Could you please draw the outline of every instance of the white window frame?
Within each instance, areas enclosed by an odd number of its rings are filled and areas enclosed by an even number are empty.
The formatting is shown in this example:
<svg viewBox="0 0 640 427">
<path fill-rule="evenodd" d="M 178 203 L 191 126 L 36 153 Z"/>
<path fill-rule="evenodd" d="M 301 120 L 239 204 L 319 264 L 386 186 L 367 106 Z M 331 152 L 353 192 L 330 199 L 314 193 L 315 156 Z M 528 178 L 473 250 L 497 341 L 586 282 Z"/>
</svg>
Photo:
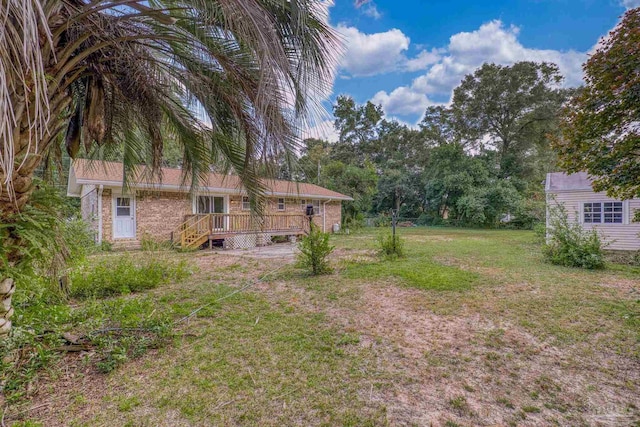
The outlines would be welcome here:
<svg viewBox="0 0 640 427">
<path fill-rule="evenodd" d="M 286 199 L 284 198 L 278 198 L 277 201 L 277 210 L 280 211 L 285 211 L 286 209 Z"/>
<path fill-rule="evenodd" d="M 248 196 L 242 196 L 241 203 L 242 207 L 241 205 L 243 211 L 248 211 L 251 209 L 250 200 Z"/>
<path fill-rule="evenodd" d="M 585 224 L 606 225 L 623 225 L 627 223 L 627 205 L 626 201 L 612 200 L 606 201 L 595 201 L 583 202 L 581 205 L 581 222 Z M 608 222 L 605 220 L 606 214 L 611 214 L 613 220 L 616 213 L 620 214 L 620 221 L 614 221 Z M 599 218 L 599 221 L 594 221 L 592 217 L 590 221 L 585 220 L 587 215 L 592 215 L 597 214 Z M 599 210 L 595 211 L 587 211 L 588 205 L 592 210 L 594 204 L 599 204 Z M 605 212 L 605 204 L 613 204 L 608 208 L 614 209 L 612 212 Z M 615 212 L 615 208 L 614 204 L 620 204 L 620 212 Z"/>
<path fill-rule="evenodd" d="M 229 196 L 221 194 L 214 194 L 198 193 L 193 196 L 192 201 L 192 214 L 198 214 L 198 197 L 202 196 L 203 197 L 222 197 L 224 200 L 223 213 L 228 214 L 229 212 Z"/>
<path fill-rule="evenodd" d="M 320 215 L 322 212 L 322 205 L 321 200 L 317 199 L 311 201 L 314 208 L 314 215 Z"/>
</svg>

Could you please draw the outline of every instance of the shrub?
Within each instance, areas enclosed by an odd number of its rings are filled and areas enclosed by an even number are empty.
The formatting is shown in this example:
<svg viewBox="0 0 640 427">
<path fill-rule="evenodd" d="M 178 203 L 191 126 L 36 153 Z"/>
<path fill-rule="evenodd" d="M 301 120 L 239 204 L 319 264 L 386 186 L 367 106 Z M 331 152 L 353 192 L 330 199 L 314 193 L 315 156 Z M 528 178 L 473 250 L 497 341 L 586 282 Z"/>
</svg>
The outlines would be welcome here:
<svg viewBox="0 0 640 427">
<path fill-rule="evenodd" d="M 565 208 L 561 204 L 550 208 L 550 220 L 549 235 L 546 243 L 543 247 L 543 253 L 547 261 L 553 264 L 573 267 L 577 267 L 589 269 L 599 269 L 604 268 L 605 262 L 602 241 L 596 230 L 586 230 L 578 223 L 570 222 Z"/>
<path fill-rule="evenodd" d="M 373 222 L 375 227 L 389 227 L 391 224 L 391 218 L 388 216 L 381 215 L 377 217 L 376 217 Z"/>
<path fill-rule="evenodd" d="M 321 231 L 315 224 L 311 223 L 310 233 L 301 239 L 299 246 L 300 252 L 298 255 L 298 266 L 302 268 L 310 270 L 312 275 L 319 275 L 332 272 L 327 258 L 332 253 L 335 248 L 329 244 L 329 234 Z"/>
<path fill-rule="evenodd" d="M 381 254 L 386 257 L 392 259 L 400 258 L 404 256 L 404 243 L 400 236 L 396 234 L 395 236 L 388 234 L 388 235 L 379 237 L 379 245 L 381 250 Z"/>
<path fill-rule="evenodd" d="M 147 257 L 135 260 L 130 255 L 126 254 L 116 257 L 108 257 L 92 265 L 86 264 L 72 271 L 70 277 L 71 281 L 70 292 L 71 296 L 80 298 L 97 297 L 103 297 L 140 291 L 154 288 L 162 284 L 172 281 L 179 281 L 191 275 L 192 271 L 185 260 L 175 262 L 165 259 Z"/>
<path fill-rule="evenodd" d="M 365 225 L 365 221 L 363 213 L 357 213 L 352 216 L 346 216 L 343 222 L 343 228 L 352 231 L 356 231 L 362 229 Z"/>
<path fill-rule="evenodd" d="M 161 241 L 155 238 L 151 235 L 145 231 L 141 238 L 141 247 L 142 251 L 159 251 L 168 250 L 172 249 L 173 245 L 171 241 Z"/>
</svg>

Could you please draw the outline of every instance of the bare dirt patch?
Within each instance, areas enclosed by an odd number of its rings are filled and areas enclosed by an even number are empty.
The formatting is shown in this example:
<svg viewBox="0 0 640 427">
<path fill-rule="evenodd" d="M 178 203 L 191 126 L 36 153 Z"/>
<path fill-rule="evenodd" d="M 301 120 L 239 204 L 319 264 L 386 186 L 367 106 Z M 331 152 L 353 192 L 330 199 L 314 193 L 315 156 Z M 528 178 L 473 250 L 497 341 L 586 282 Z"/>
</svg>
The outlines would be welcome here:
<svg viewBox="0 0 640 427">
<path fill-rule="evenodd" d="M 452 316 L 437 315 L 429 309 L 429 296 L 418 290 L 397 287 L 390 283 L 360 286 L 352 304 L 337 306 L 329 304 L 304 288 L 281 282 L 261 287 L 260 290 L 278 299 L 286 292 L 290 303 L 325 313 L 345 330 L 359 335 L 360 347 L 375 354 L 376 365 L 370 373 L 371 389 L 362 391 L 362 398 L 385 404 L 390 425 L 445 425 L 450 422 L 466 425 L 520 425 L 529 426 L 586 424 L 591 425 L 627 425 L 640 418 L 637 388 L 628 384 L 640 384 L 640 363 L 609 352 L 597 353 L 587 345 L 571 347 L 558 347 L 540 340 L 516 325 L 495 321 L 474 312 Z"/>
</svg>

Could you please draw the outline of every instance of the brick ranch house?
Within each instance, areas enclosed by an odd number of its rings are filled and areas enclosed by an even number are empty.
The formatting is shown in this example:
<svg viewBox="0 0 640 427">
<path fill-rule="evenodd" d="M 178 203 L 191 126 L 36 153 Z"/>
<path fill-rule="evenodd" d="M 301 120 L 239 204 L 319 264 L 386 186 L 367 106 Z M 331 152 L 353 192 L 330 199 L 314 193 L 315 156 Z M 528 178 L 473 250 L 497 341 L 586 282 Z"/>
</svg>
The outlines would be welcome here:
<svg viewBox="0 0 640 427">
<path fill-rule="evenodd" d="M 210 173 L 195 193 L 190 192 L 188 186 L 183 183 L 182 169 L 162 168 L 161 179 L 146 180 L 130 178 L 128 192 L 123 189 L 123 163 L 77 159 L 71 164 L 68 182 L 68 195 L 81 198 L 82 217 L 94 230 L 97 243 L 107 242 L 124 247 L 137 247 L 145 235 L 157 241 L 171 241 L 184 247 L 196 248 L 206 243 L 222 242 L 225 248 L 240 248 L 268 244 L 273 236 L 297 236 L 305 233 L 308 228 L 308 219 L 305 214 L 308 204 L 314 207 L 313 222 L 325 231 L 333 231 L 335 224 L 341 224 L 341 203 L 353 198 L 312 184 L 278 180 L 266 180 L 268 202 L 265 213 L 260 217 L 251 214 L 249 200 L 237 176 Z M 139 176 L 145 174 L 142 167 Z"/>
</svg>

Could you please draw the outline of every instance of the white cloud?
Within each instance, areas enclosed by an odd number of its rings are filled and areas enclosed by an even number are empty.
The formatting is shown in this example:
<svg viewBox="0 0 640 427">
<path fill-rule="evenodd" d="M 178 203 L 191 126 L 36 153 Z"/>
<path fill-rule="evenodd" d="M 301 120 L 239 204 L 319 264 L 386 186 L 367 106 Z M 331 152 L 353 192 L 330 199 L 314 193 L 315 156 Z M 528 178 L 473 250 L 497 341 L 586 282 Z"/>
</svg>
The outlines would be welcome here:
<svg viewBox="0 0 640 427">
<path fill-rule="evenodd" d="M 382 18 L 382 13 L 378 11 L 377 7 L 374 3 L 370 3 L 367 7 L 363 9 L 362 13 L 367 16 L 372 18 L 376 20 Z"/>
<path fill-rule="evenodd" d="M 412 86 L 416 90 L 429 94 L 434 93 L 442 94 L 451 91 L 461 80 L 465 75 L 471 73 L 485 62 L 490 62 L 505 65 L 509 65 L 519 61 L 545 61 L 557 64 L 561 72 L 565 77 L 565 86 L 578 86 L 582 81 L 582 64 L 587 58 L 586 53 L 573 51 L 565 51 L 534 49 L 524 47 L 517 39 L 519 29 L 514 26 L 506 28 L 500 20 L 494 20 L 481 26 L 478 30 L 471 32 L 464 32 L 453 35 L 447 48 L 447 55 L 440 61 L 432 66 L 426 74 L 416 79 Z"/>
<path fill-rule="evenodd" d="M 370 101 L 377 105 L 381 105 L 387 114 L 398 115 L 410 115 L 421 114 L 425 111 L 426 107 L 432 104 L 426 95 L 415 91 L 408 87 L 399 87 L 389 94 L 384 91 L 379 91 Z"/>
<path fill-rule="evenodd" d="M 407 71 L 411 72 L 416 71 L 427 69 L 431 65 L 437 62 L 441 59 L 441 54 L 445 50 L 433 48 L 431 51 L 425 50 L 423 49 L 415 58 L 407 60 L 405 66 Z"/>
<path fill-rule="evenodd" d="M 518 41 L 519 27 L 505 27 L 501 21 L 495 20 L 484 24 L 477 30 L 470 32 L 462 32 L 451 36 L 447 48 L 421 52 L 416 58 L 406 61 L 404 65 L 408 71 L 422 69 L 428 70 L 425 74 L 414 79 L 410 86 L 402 86 L 389 93 L 382 91 L 377 93 L 373 99 L 384 106 L 387 113 L 400 115 L 421 113 L 425 110 L 418 107 L 430 105 L 429 98 L 438 97 L 451 97 L 453 89 L 458 86 L 465 75 L 472 73 L 485 62 L 509 65 L 519 61 L 551 62 L 557 64 L 565 79 L 564 86 L 576 86 L 582 83 L 582 65 L 587 58 L 587 52 L 549 50 L 526 48 Z"/>
<path fill-rule="evenodd" d="M 404 52 L 409 48 L 410 40 L 402 31 L 395 29 L 380 33 L 368 34 L 360 32 L 357 28 L 345 26 L 341 24 L 336 28 L 345 39 L 346 51 L 341 62 L 341 68 L 354 76 L 369 76 L 389 72 L 397 69 L 399 65 L 405 61 Z"/>
<path fill-rule="evenodd" d="M 333 120 L 325 120 L 315 125 L 310 127 L 303 131 L 302 139 L 311 138 L 322 139 L 326 140 L 330 142 L 337 142 L 339 138 L 339 135 L 334 126 Z"/>
<path fill-rule="evenodd" d="M 640 0 L 621 0 L 620 4 L 623 6 L 628 9 L 632 9 L 638 7 L 640 7 Z"/>
</svg>

